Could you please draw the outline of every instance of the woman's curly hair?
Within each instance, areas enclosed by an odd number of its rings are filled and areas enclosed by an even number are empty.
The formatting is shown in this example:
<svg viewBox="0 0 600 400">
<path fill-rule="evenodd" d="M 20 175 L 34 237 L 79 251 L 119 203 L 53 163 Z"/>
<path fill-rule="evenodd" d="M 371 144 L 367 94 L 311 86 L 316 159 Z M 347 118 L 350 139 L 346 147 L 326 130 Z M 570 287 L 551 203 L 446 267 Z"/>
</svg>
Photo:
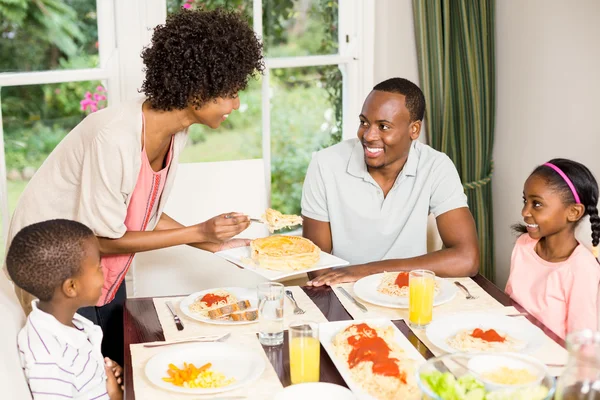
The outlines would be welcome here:
<svg viewBox="0 0 600 400">
<path fill-rule="evenodd" d="M 183 109 L 191 104 L 199 108 L 209 101 L 221 97 L 229 97 L 246 88 L 249 78 L 261 73 L 264 69 L 262 45 L 250 26 L 237 12 L 221 9 L 211 11 L 182 9 L 168 17 L 165 24 L 157 26 L 152 37 L 151 45 L 143 50 L 142 54 L 146 75 L 142 88 L 152 107 L 161 110 Z"/>
</svg>

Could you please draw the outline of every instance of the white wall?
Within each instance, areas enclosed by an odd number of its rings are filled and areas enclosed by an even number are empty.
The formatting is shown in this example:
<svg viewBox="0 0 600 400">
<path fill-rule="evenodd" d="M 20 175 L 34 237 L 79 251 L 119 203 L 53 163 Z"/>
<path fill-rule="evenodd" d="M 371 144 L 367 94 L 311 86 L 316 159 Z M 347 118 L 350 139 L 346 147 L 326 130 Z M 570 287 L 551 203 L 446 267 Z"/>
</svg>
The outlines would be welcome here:
<svg viewBox="0 0 600 400">
<path fill-rule="evenodd" d="M 522 193 L 523 184 L 533 167 L 555 157 L 572 158 L 588 166 L 596 176 L 600 179 L 600 162 L 598 158 L 600 147 L 600 124 L 597 120 L 600 110 L 600 2 L 596 0 L 558 0 L 554 1 L 536 0 L 504 0 L 496 2 L 497 109 L 494 156 L 496 168 L 493 181 L 496 246 L 497 284 L 504 284 L 509 272 L 510 256 L 515 238 L 510 233 L 510 224 L 521 221 Z M 591 240 L 589 226 L 582 226 L 582 239 Z"/>
<path fill-rule="evenodd" d="M 509 271 L 510 257 L 515 238 L 510 231 L 510 225 L 520 221 L 522 184 L 534 167 L 554 157 L 572 158 L 586 164 L 600 180 L 600 123 L 595 120 L 600 111 L 600 1 L 594 0 L 526 0 L 503 0 L 496 2 L 497 109 L 494 153 L 495 171 L 493 182 L 497 283 L 503 287 Z M 411 0 L 377 0 L 374 70 L 376 82 L 395 76 L 405 77 L 419 83 Z M 589 225 L 582 225 L 580 239 L 590 241 Z"/>
</svg>

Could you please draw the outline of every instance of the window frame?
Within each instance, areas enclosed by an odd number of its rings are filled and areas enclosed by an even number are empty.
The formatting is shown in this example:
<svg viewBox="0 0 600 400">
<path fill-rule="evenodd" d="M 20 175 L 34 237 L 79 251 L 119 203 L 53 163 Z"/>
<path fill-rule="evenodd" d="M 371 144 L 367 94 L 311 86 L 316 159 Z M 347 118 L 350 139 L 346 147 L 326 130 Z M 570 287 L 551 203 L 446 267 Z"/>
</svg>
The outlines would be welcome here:
<svg viewBox="0 0 600 400">
<path fill-rule="evenodd" d="M 0 87 L 47 84 L 94 80 L 101 80 L 107 86 L 108 104 L 115 104 L 137 97 L 144 78 L 143 64 L 139 55 L 144 46 L 151 42 L 152 28 L 166 21 L 167 13 L 166 0 L 96 0 L 97 10 L 99 54 L 100 65 L 96 68 L 84 69 L 7 73 L 0 73 Z M 340 67 L 343 79 L 343 106 L 342 141 L 355 136 L 357 121 L 363 100 L 373 87 L 374 67 L 373 63 L 374 47 L 375 0 L 339 0 L 338 31 L 339 49 L 338 54 L 274 58 L 265 58 L 266 69 L 262 82 L 262 144 L 268 204 L 271 202 L 271 142 L 269 87 L 271 69 L 335 65 Z M 0 214 L 3 224 L 2 239 L 6 243 L 11 216 L 9 210 L 7 191 L 7 173 L 2 116 L 0 107 Z M 253 0 L 254 30 L 260 38 L 263 32 L 262 13 L 262 0 Z"/>
</svg>

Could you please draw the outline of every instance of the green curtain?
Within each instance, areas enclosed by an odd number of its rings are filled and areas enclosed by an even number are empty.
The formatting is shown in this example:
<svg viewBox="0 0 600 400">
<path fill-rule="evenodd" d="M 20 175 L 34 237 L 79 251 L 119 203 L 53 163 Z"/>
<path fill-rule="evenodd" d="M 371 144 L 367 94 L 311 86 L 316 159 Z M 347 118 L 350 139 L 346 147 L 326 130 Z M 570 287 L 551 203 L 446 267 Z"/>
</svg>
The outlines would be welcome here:
<svg viewBox="0 0 600 400">
<path fill-rule="evenodd" d="M 491 177 L 493 169 L 492 152 L 495 116 L 495 97 L 494 0 L 413 0 L 414 17 L 421 86 L 427 101 L 426 118 L 429 145 L 447 154 L 455 164 L 462 180 L 477 227 L 480 246 L 480 272 L 489 279 L 494 279 L 494 257 Z"/>
</svg>

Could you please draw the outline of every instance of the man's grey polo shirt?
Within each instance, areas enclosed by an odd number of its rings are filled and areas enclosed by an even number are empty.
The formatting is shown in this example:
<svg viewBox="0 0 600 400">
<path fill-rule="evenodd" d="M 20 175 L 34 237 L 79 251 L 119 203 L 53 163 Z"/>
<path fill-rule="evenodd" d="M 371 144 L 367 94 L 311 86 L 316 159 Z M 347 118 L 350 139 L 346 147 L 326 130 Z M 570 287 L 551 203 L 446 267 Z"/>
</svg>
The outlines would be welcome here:
<svg viewBox="0 0 600 400">
<path fill-rule="evenodd" d="M 309 165 L 303 188 L 302 203 L 302 214 L 309 218 L 330 223 L 333 243 L 333 254 L 353 264 L 359 264 L 387 259 L 407 258 L 422 255 L 427 252 L 427 221 L 429 212 L 436 217 L 453 209 L 468 207 L 467 199 L 455 166 L 447 155 L 417 141 L 413 141 L 406 164 L 385 199 L 382 190 L 369 173 L 364 158 L 363 146 L 358 139 L 351 139 L 317 152 Z"/>
</svg>

